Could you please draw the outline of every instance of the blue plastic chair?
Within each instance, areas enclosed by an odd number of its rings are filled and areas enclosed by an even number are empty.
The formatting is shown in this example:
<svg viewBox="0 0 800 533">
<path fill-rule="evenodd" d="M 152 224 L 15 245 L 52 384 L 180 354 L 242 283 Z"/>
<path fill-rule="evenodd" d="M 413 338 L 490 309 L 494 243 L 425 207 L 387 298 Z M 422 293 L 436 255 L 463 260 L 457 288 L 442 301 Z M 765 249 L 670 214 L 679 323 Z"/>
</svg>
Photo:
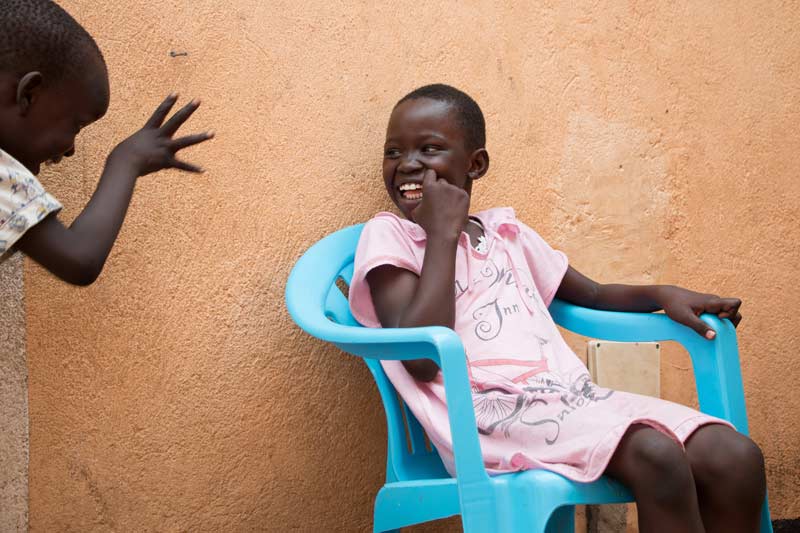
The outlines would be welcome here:
<svg viewBox="0 0 800 533">
<path fill-rule="evenodd" d="M 574 505 L 633 502 L 628 489 L 606 477 L 592 483 L 578 483 L 542 469 L 489 477 L 483 467 L 463 346 L 455 331 L 442 327 L 391 329 L 372 329 L 359 326 L 350 313 L 348 303 L 336 283 L 340 278 L 349 284 L 353 273 L 353 262 L 362 224 L 337 231 L 316 243 L 300 258 L 290 274 L 286 289 L 287 308 L 295 322 L 309 334 L 331 343 L 346 352 L 364 358 L 378 386 L 387 416 L 388 432 L 386 483 L 377 494 L 374 510 L 374 532 L 382 532 L 460 514 L 465 532 L 574 532 Z M 703 319 L 718 332 L 715 341 L 708 341 L 662 314 L 619 313 L 585 309 L 557 300 L 549 307 L 552 317 L 561 326 L 586 337 L 624 342 L 677 341 L 691 354 L 701 411 L 731 421 L 741 433 L 748 431 L 735 330 L 729 321 L 704 314 Z M 443 374 L 457 476 L 449 477 L 436 451 L 428 445 L 422 428 L 399 397 L 383 371 L 378 360 L 398 360 L 428 358 L 439 364 Z M 766 501 L 762 515 L 761 533 L 772 531 Z"/>
</svg>

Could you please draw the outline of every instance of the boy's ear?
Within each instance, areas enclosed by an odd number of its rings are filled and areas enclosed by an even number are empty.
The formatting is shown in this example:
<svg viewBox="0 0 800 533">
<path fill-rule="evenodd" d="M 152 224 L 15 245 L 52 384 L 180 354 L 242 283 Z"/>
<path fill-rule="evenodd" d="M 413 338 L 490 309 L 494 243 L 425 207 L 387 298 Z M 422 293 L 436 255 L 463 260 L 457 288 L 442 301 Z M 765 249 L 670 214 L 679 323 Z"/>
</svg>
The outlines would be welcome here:
<svg viewBox="0 0 800 533">
<path fill-rule="evenodd" d="M 23 116 L 27 114 L 31 105 L 36 98 L 36 94 L 41 87 L 43 79 L 42 74 L 37 71 L 29 72 L 22 77 L 18 83 L 17 87 L 16 102 Z"/>
<path fill-rule="evenodd" d="M 471 179 L 474 180 L 478 179 L 485 175 L 488 170 L 490 161 L 488 152 L 484 147 L 474 151 L 471 157 L 471 165 L 468 174 Z"/>
</svg>

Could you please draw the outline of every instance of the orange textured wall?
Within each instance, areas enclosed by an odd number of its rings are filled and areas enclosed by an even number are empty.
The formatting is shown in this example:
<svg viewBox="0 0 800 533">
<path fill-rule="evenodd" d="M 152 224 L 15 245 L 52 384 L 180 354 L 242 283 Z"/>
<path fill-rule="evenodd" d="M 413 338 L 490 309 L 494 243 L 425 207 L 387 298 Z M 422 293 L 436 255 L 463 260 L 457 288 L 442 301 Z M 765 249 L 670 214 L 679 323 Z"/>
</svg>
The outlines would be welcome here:
<svg viewBox="0 0 800 533">
<path fill-rule="evenodd" d="M 492 169 L 475 188 L 475 209 L 506 204 L 568 254 L 575 267 L 603 281 L 663 282 L 743 297 L 740 351 L 753 435 L 766 454 L 774 516 L 800 516 L 800 414 L 794 390 L 799 379 L 797 322 L 800 198 L 798 170 L 800 107 L 800 6 L 792 2 L 670 3 L 432 2 L 357 3 L 238 0 L 180 2 L 63 0 L 63 4 L 95 35 L 110 65 L 113 97 L 108 116 L 81 135 L 76 158 L 42 176 L 45 183 L 67 207 L 63 218 L 72 219 L 89 198 L 108 150 L 142 123 L 164 95 L 173 89 L 204 100 L 191 129 L 215 128 L 218 138 L 190 154 L 209 169 L 200 177 L 166 173 L 141 179 L 120 239 L 99 282 L 86 290 L 64 286 L 28 261 L 25 280 L 30 393 L 30 523 L 32 531 L 370 531 L 372 497 L 382 481 L 385 449 L 382 411 L 365 365 L 298 332 L 284 309 L 282 288 L 294 259 L 321 236 L 390 207 L 379 176 L 383 131 L 392 103 L 410 89 L 435 80 L 455 84 L 477 97 L 487 116 Z M 668 396 L 692 401 L 687 363 L 679 353 L 666 358 L 663 371 Z M 453 523 L 420 530 L 447 530 Z"/>
</svg>

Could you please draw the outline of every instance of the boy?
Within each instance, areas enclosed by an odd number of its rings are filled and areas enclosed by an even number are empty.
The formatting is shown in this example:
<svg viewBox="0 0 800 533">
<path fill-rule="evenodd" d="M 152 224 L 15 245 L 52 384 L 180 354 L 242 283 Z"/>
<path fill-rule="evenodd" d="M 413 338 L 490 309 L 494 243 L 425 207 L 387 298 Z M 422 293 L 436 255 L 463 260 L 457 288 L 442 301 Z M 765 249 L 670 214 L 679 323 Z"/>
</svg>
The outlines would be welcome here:
<svg viewBox="0 0 800 533">
<path fill-rule="evenodd" d="M 191 172 L 202 172 L 200 168 L 175 158 L 177 151 L 212 138 L 211 132 L 171 138 L 199 106 L 199 101 L 192 101 L 164 122 L 178 97 L 172 94 L 159 106 L 143 128 L 117 146 L 108 157 L 99 184 L 89 203 L 69 227 L 65 227 L 56 216 L 62 205 L 44 190 L 36 178 L 42 163 L 59 161 L 74 154 L 74 141 L 80 130 L 104 116 L 109 106 L 109 80 L 103 56 L 93 38 L 66 11 L 50 0 L 5 0 L 0 15 L 0 123 L 0 260 L 15 249 L 21 250 L 63 281 L 78 285 L 90 285 L 99 275 L 121 227 L 138 177 L 167 168 L 176 168 Z"/>
</svg>

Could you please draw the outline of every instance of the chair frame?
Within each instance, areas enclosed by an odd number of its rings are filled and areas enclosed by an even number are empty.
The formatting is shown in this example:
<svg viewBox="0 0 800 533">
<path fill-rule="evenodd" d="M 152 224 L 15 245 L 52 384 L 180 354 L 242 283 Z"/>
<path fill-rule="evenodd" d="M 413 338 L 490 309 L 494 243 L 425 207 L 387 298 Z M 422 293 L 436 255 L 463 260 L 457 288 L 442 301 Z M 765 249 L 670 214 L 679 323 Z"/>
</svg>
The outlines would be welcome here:
<svg viewBox="0 0 800 533">
<path fill-rule="evenodd" d="M 624 486 L 605 477 L 591 483 L 578 483 L 546 470 L 534 470 L 489 477 L 483 466 L 464 351 L 460 338 L 453 330 L 442 327 L 398 328 L 364 328 L 351 316 L 348 303 L 336 283 L 340 278 L 349 284 L 352 276 L 354 255 L 363 224 L 341 229 L 317 242 L 296 262 L 286 286 L 286 305 L 293 320 L 306 332 L 365 360 L 377 384 L 386 411 L 388 440 L 385 485 L 377 492 L 374 513 L 374 532 L 391 531 L 410 525 L 460 514 L 465 532 L 574 531 L 574 505 L 632 502 L 632 496 Z M 718 333 L 713 341 L 706 340 L 687 327 L 675 322 L 662 313 L 628 313 L 592 310 L 555 300 L 548 309 L 557 325 L 586 337 L 621 342 L 677 342 L 684 346 L 691 357 L 701 412 L 730 421 L 742 434 L 749 434 L 735 329 L 730 322 L 709 314 L 700 317 Z M 378 361 L 421 359 L 432 359 L 442 370 L 457 474 L 455 478 L 448 476 L 435 450 L 430 449 L 421 426 L 397 395 Z M 761 533 L 772 532 L 766 499 L 762 511 Z"/>
</svg>

